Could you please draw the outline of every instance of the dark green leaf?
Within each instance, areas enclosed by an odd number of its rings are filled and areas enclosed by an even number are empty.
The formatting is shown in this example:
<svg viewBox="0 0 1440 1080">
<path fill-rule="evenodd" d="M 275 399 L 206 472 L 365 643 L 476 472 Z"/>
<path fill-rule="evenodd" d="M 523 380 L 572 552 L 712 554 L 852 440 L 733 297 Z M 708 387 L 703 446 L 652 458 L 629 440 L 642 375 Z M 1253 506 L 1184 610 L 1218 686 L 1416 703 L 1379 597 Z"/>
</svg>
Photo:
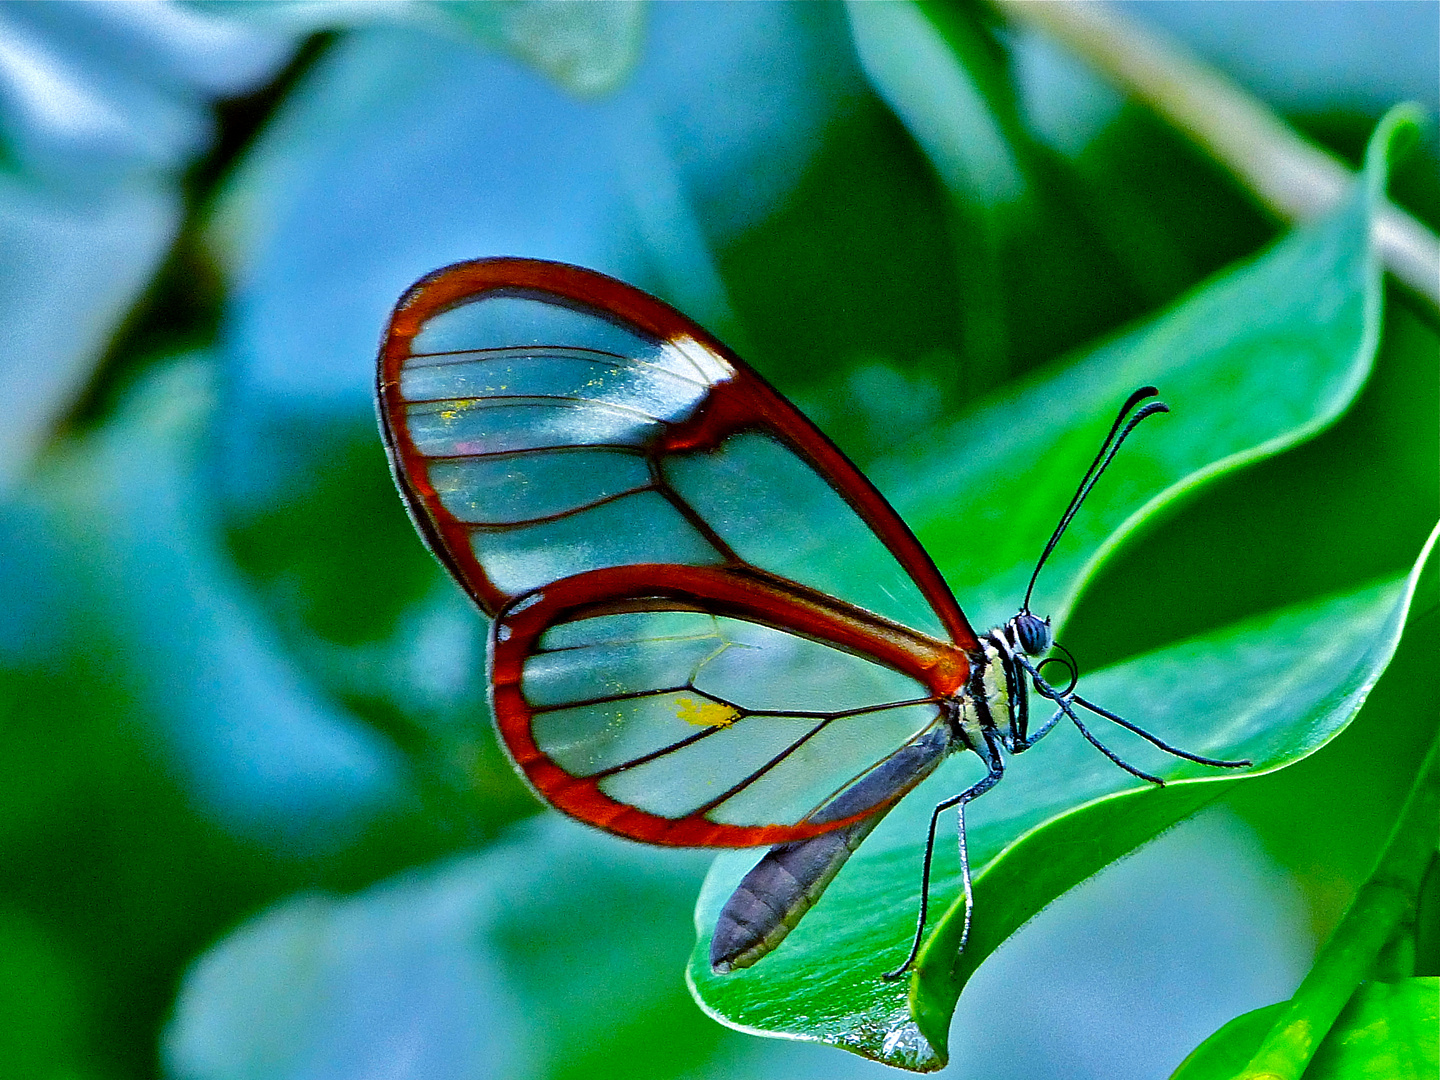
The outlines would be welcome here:
<svg viewBox="0 0 1440 1080">
<path fill-rule="evenodd" d="M 1228 1022 L 1191 1053 L 1172 1076 L 1170 1080 L 1216 1080 L 1234 1077 L 1247 1063 L 1278 1017 L 1283 1014 L 1286 1002 L 1279 1002 L 1246 1013 Z"/>
<path fill-rule="evenodd" d="M 942 1065 L 948 1020 L 963 984 L 988 954 L 1053 898 L 1216 797 L 1236 780 L 1112 739 L 1125 757 L 1176 782 L 1149 790 L 1115 768 L 1067 728 L 1033 748 L 967 816 L 972 865 L 984 867 L 975 878 L 975 917 L 966 953 L 955 963 L 962 910 L 957 859 L 949 844 L 937 848 L 932 898 L 956 898 L 926 944 L 913 994 L 878 977 L 903 959 L 913 927 L 921 849 L 930 806 L 980 774 L 977 761 L 952 761 L 880 826 L 782 947 L 755 967 L 718 977 L 708 970 L 708 936 L 719 909 L 755 856 L 739 854 L 718 859 L 696 909 L 701 940 L 691 960 L 690 977 L 707 1011 L 736 1026 L 823 1040 L 906 1068 L 935 1068 Z M 1352 717 L 1393 650 L 1414 584 L 1414 578 L 1375 586 L 1261 618 L 1143 656 L 1089 678 L 1087 692 L 1125 716 L 1144 716 L 1151 731 L 1194 752 L 1249 755 L 1261 772 L 1318 748 Z"/>
<path fill-rule="evenodd" d="M 1440 1069 L 1440 979 L 1422 976 L 1395 983 L 1374 982 L 1361 986 L 1320 1047 L 1305 1074 L 1305 1080 L 1432 1080 Z"/>
<path fill-rule="evenodd" d="M 1367 241 L 1369 216 L 1397 119 L 1376 135 L 1368 182 L 1330 219 L 1211 284 L 1165 317 L 990 404 L 892 469 L 891 490 L 971 612 L 996 621 L 1014 609 L 1033 559 L 1125 392 L 1144 381 L 1161 385 L 1176 412 L 1139 436 L 1104 480 L 1054 558 L 1035 610 L 1063 615 L 1097 564 L 1142 522 L 1210 478 L 1294 444 L 1335 420 L 1368 375 L 1379 323 L 1379 282 Z M 718 910 L 754 855 L 718 859 L 696 910 L 700 939 L 689 970 L 696 996 L 713 1016 L 740 1027 L 829 1042 L 902 1067 L 925 1070 L 945 1064 L 948 1022 L 961 987 L 983 958 L 1054 897 L 1200 807 L 1233 782 L 1226 775 L 1114 743 L 1135 764 L 1183 782 L 1148 791 L 1065 730 L 1043 743 L 968 815 L 972 866 L 977 868 L 975 922 L 966 954 L 956 964 L 963 900 L 936 923 L 919 962 L 911 996 L 878 975 L 902 960 L 913 927 L 920 852 L 930 805 L 979 777 L 979 762 L 965 758 L 947 766 L 886 820 L 785 945 L 755 967 L 717 978 L 707 967 L 708 934 Z M 1394 651 L 1417 579 L 1414 575 L 1254 619 L 1145 656 L 1087 678 L 1086 694 L 1194 753 L 1255 759 L 1257 775 L 1310 754 L 1348 724 Z M 956 859 L 938 849 L 933 896 L 954 896 L 959 889 Z"/>
<path fill-rule="evenodd" d="M 1440 1066 L 1437 1042 L 1440 979 L 1425 976 L 1395 983 L 1373 982 L 1360 987 L 1319 1048 L 1304 1075 L 1305 1080 L 1432 1080 Z M 1245 1014 L 1229 1022 L 1198 1047 L 1172 1075 L 1171 1080 L 1232 1080 L 1240 1074 L 1288 1003 L 1280 1002 Z"/>
</svg>

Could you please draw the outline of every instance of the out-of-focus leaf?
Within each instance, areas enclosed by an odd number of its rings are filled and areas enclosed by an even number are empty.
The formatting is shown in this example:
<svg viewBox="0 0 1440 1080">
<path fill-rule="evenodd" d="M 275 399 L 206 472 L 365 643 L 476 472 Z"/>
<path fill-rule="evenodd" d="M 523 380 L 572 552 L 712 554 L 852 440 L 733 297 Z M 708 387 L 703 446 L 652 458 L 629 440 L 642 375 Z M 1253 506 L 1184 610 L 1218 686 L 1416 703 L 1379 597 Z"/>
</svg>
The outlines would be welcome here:
<svg viewBox="0 0 1440 1080">
<path fill-rule="evenodd" d="M 7 7 L 0 18 L 0 131 L 13 168 L 30 181 L 42 183 L 57 193 L 73 193 L 167 177 L 171 180 L 209 141 L 214 123 L 207 107 L 212 99 L 240 95 L 272 76 L 285 61 L 292 47 L 289 37 L 247 28 L 208 12 L 168 6 L 94 5 L 18 5 Z"/>
<path fill-rule="evenodd" d="M 0 490 L 9 487 L 23 474 L 99 358 L 108 339 L 159 266 L 180 222 L 179 194 L 147 185 L 121 189 L 103 197 L 59 200 L 12 175 L 0 174 L 0 249 L 5 250 L 5 273 L 0 279 L 0 306 L 13 335 L 0 361 L 0 405 L 8 419 L 0 428 Z"/>
<path fill-rule="evenodd" d="M 980 590 L 982 616 L 1002 617 L 991 598 L 1006 585 L 1015 604 L 1034 553 L 1097 443 L 1095 391 L 1115 396 L 1153 377 L 1187 420 L 1185 430 L 1143 433 L 1096 490 L 1110 495 L 1086 506 L 1082 537 L 1066 536 L 1068 571 L 1097 563 L 1139 520 L 1205 479 L 1299 441 L 1332 421 L 1360 388 L 1372 359 L 1378 320 L 1378 280 L 1368 246 L 1368 220 L 1396 123 L 1377 134 L 1369 178 L 1341 214 L 1216 283 L 1153 326 L 1089 356 L 954 426 L 961 456 L 927 470 L 967 513 L 944 515 L 931 505 L 931 530 L 949 542 L 928 544 L 954 585 L 980 577 L 979 558 L 992 559 L 999 579 Z M 937 798 L 913 797 L 888 817 L 785 945 L 755 967 L 718 977 L 708 970 L 708 936 L 719 907 L 754 857 L 721 857 L 696 910 L 701 936 L 689 972 L 697 996 L 716 1017 L 739 1026 L 830 1042 L 911 1069 L 943 1065 L 948 1022 L 961 987 L 980 960 L 1054 897 L 1218 795 L 1223 776 L 1191 766 L 1148 764 L 1166 777 L 1210 781 L 1144 791 L 1083 743 L 1056 733 L 967 815 L 977 884 L 976 921 L 966 953 L 956 966 L 963 900 L 934 926 L 920 960 L 911 999 L 877 975 L 903 957 L 915 906 L 913 878 L 930 805 L 978 778 L 977 761 L 953 761 L 924 786 Z M 1087 678 L 1087 694 L 1193 752 L 1254 759 L 1262 772 L 1310 754 L 1347 724 L 1395 650 L 1416 578 L 1407 584 L 1397 582 L 1244 624 Z M 935 880 L 955 886 L 957 872 L 941 849 Z M 974 531 L 959 572 L 951 543 Z M 933 446 L 910 462 L 940 460 Z M 950 479 L 963 470 L 971 482 L 961 487 Z M 1330 651 L 1342 639 L 1351 651 Z"/>
<path fill-rule="evenodd" d="M 214 364 L 194 358 L 153 369 L 102 425 L 66 439 L 0 507 L 0 858 L 8 867 L 0 892 L 0 987 L 6 1031 L 0 1038 L 0 1076 L 154 1076 L 155 1039 L 181 968 L 204 943 L 277 895 L 312 882 L 363 882 L 482 838 L 526 809 L 465 790 L 463 809 L 422 790 L 394 746 L 325 698 L 285 652 L 219 546 L 207 497 L 205 435 L 212 419 Z M 24 1068 L 58 1042 L 69 1045 L 70 1073 Z M 56 986 L 73 981 L 78 1009 Z M 6 934 L 33 918 L 36 934 Z"/>
<path fill-rule="evenodd" d="M 870 1074 L 866 1063 L 828 1061 L 821 1052 L 752 1058 L 747 1040 L 711 1024 L 689 1001 L 678 967 L 690 944 L 690 902 L 706 861 L 700 853 L 656 853 L 552 816 L 518 827 L 508 839 L 484 853 L 392 879 L 348 898 L 304 894 L 245 923 L 202 956 L 184 981 L 163 1047 L 167 1075 L 180 1080 L 343 1080 L 362 1074 L 405 1080 L 489 1080 L 541 1076 L 568 1078 L 621 1075 L 647 1080 L 693 1076 L 839 1079 Z"/>
<path fill-rule="evenodd" d="M 962 353 L 976 386 L 984 389 L 1007 370 L 1011 349 L 1003 257 L 1007 238 L 1032 187 L 1021 160 L 1013 124 L 1008 132 L 994 103 L 1002 91 L 1000 68 L 983 56 L 987 44 L 973 32 L 964 13 L 937 5 L 923 6 L 908 2 L 846 5 L 852 34 L 858 56 L 872 84 L 919 143 L 950 196 L 956 242 L 952 244 L 962 285 L 964 320 Z"/>
<path fill-rule="evenodd" d="M 964 64 L 947 29 L 958 32 L 956 27 L 937 25 L 937 20 L 948 21 L 939 6 L 925 7 L 907 0 L 896 4 L 850 3 L 847 8 L 857 52 L 871 82 L 906 124 L 952 192 L 992 209 L 1023 201 L 1028 185 L 1014 147 L 995 114 L 972 66 Z"/>
<path fill-rule="evenodd" d="M 1440 1014 L 1440 978 L 1418 977 L 1394 983 L 1372 982 L 1361 986 L 1327 1035 L 1304 1073 L 1304 1080 L 1429 1080 L 1440 1067 Z M 1217 1031 L 1186 1058 L 1170 1080 L 1235 1080 L 1287 1005 L 1283 1001 L 1239 1016 Z"/>
<path fill-rule="evenodd" d="M 982 5 L 913 3 L 856 4 L 847 7 L 856 48 L 873 85 L 918 143 L 949 196 L 950 257 L 960 284 L 953 303 L 960 318 L 959 368 L 951 377 L 970 402 L 999 384 L 1142 313 L 1156 308 L 1273 235 L 1233 191 L 1159 124 L 1109 123 L 1109 88 L 1090 89 L 1083 77 L 1065 79 L 1067 58 L 998 31 Z M 1122 130 L 1096 153 L 1074 160 L 1046 144 L 1047 126 L 1066 130 Z M 1045 97 L 1034 84 L 1053 84 L 1059 68 L 1063 87 Z M 1087 100 L 1099 99 L 1099 116 L 1084 116 Z M 1186 230 L 1199 217 L 1201 228 Z"/>
<path fill-rule="evenodd" d="M 1430 1080 L 1440 1068 L 1440 978 L 1419 976 L 1394 983 L 1374 982 L 1362 985 L 1334 1025 L 1305 1072 L 1305 1080 Z"/>
<path fill-rule="evenodd" d="M 358 1072 L 389 1076 L 440 1077 L 475 1075 L 473 1064 L 487 1062 L 486 1075 L 498 1078 L 524 1075 L 530 1054 L 522 1042 L 505 1037 L 524 1016 L 499 979 L 492 959 L 477 944 L 478 928 L 493 911 L 504 879 L 484 872 L 483 861 L 472 859 L 426 878 L 410 877 L 348 902 L 316 895 L 300 896 L 234 932 L 196 965 L 181 992 L 165 1047 L 169 1075 L 188 1080 L 352 1076 Z"/>
<path fill-rule="evenodd" d="M 0 315 L 8 329 L 0 369 L 0 492 L 23 474 L 156 271 L 180 226 L 180 170 L 206 147 L 212 135 L 211 98 L 242 92 L 267 78 L 285 61 L 290 42 L 205 15 L 154 5 L 11 5 L 0 12 L 0 250 L 5 253 L 0 285 Z"/>
<path fill-rule="evenodd" d="M 578 95 L 592 96 L 616 90 L 635 66 L 643 38 L 645 10 L 640 0 L 574 0 L 558 3 L 553 0 L 509 0 L 499 3 L 475 4 L 451 1 L 436 6 L 482 40 L 527 61 Z"/>
<path fill-rule="evenodd" d="M 74 963 L 44 930 L 23 917 L 0 914 L 0 1017 L 0 1063 L 7 1075 L 19 1078 L 73 1077 L 79 1080 L 89 1075 L 85 1068 L 88 1016 L 85 990 Z"/>
<path fill-rule="evenodd" d="M 89 596 L 88 605 L 115 642 L 150 709 L 166 765 L 185 776 L 198 802 L 230 828 L 298 850 L 326 850 L 350 842 L 381 806 L 393 806 L 408 783 L 393 748 L 328 705 L 281 652 L 219 550 L 203 510 L 202 437 L 214 408 L 213 365 L 193 358 L 161 370 L 133 394 L 114 421 L 53 456 L 40 481 L 51 522 L 75 541 L 68 573 Z"/>
<path fill-rule="evenodd" d="M 640 0 L 494 0 L 480 5 L 459 0 L 397 0 L 385 3 L 353 0 L 238 0 L 225 6 L 226 13 L 239 21 L 301 33 L 322 30 L 354 30 L 382 24 L 407 24 L 435 31 L 524 61 L 576 96 L 595 97 L 616 90 L 634 69 L 644 37 L 645 9 Z M 192 0 L 196 9 L 208 6 Z"/>
</svg>

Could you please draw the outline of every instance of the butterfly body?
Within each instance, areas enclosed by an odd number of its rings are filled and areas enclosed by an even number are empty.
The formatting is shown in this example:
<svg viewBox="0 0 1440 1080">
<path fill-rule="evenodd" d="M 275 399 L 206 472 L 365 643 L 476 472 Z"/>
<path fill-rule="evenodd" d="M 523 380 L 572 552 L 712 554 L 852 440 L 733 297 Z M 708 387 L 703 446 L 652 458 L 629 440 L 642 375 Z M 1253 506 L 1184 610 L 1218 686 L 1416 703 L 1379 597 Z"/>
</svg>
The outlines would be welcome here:
<svg viewBox="0 0 1440 1080">
<path fill-rule="evenodd" d="M 987 775 L 968 791 L 967 803 L 994 785 L 1004 773 L 1004 753 L 1020 753 L 1034 743 L 1027 739 L 1029 690 L 1016 654 L 1025 652 L 1022 639 L 1042 655 L 1050 646 L 1048 636 L 1033 631 L 1023 636 L 1013 620 L 982 635 L 965 684 L 938 704 L 941 722 L 926 738 L 906 747 L 863 781 L 878 789 L 873 793 L 845 793 L 814 816 L 821 819 L 844 817 L 848 802 L 879 803 L 883 808 L 819 838 L 777 845 L 748 873 L 721 911 L 711 941 L 710 960 L 713 969 L 720 973 L 752 965 L 779 945 L 812 906 L 852 854 L 895 804 L 934 772 L 950 753 L 972 750 L 987 766 Z"/>
<path fill-rule="evenodd" d="M 925 880 L 939 811 L 960 806 L 964 881 L 963 806 L 1001 779 L 1004 752 L 1020 753 L 1066 715 L 1084 731 L 1071 702 L 1123 723 L 1072 694 L 1046 684 L 1036 663 L 1051 647 L 1050 627 L 1027 609 L 984 637 L 976 635 L 929 555 L 880 493 L 824 435 L 745 363 L 686 317 L 650 295 L 591 270 L 538 260 L 495 258 L 447 266 L 418 281 L 398 302 L 381 346 L 376 404 L 391 469 L 416 528 L 457 582 L 493 620 L 489 646 L 490 697 L 499 736 L 519 773 L 542 799 L 582 822 L 658 846 L 774 846 L 721 917 L 714 958 L 717 971 L 752 962 L 784 937 L 875 823 L 954 750 L 971 750 L 988 765 L 985 779 L 937 806 L 926 851 Z M 1158 403 L 1140 409 L 1117 439 L 1121 420 L 1153 387 L 1131 395 L 1040 563 L 1119 444 Z M 1040 730 L 1028 731 L 1029 686 L 1059 706 Z"/>
</svg>

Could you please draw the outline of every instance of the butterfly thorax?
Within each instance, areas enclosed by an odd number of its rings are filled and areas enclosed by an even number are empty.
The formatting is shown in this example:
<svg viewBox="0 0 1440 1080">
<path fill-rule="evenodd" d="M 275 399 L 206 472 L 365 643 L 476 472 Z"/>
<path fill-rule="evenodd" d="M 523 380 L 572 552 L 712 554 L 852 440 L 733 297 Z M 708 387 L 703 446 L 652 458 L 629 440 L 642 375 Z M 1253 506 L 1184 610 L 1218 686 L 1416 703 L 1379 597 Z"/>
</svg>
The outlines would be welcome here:
<svg viewBox="0 0 1440 1080">
<path fill-rule="evenodd" d="M 1051 645 L 1048 623 L 1024 613 L 980 636 L 980 651 L 973 657 L 970 675 L 962 689 L 951 701 L 947 716 L 953 735 L 961 745 L 978 753 L 988 761 L 995 747 L 995 740 L 1009 752 L 1019 752 L 1027 747 L 1029 694 L 1018 656 L 1043 654 Z"/>
</svg>

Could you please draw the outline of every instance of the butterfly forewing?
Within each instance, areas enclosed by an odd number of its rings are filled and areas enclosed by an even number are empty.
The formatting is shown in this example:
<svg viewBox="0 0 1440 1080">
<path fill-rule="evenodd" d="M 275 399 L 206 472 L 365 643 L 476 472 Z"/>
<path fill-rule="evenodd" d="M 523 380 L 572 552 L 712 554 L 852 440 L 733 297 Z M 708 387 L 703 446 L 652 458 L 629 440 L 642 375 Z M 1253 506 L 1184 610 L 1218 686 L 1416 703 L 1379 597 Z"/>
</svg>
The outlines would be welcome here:
<svg viewBox="0 0 1440 1080">
<path fill-rule="evenodd" d="M 766 433 L 751 430 L 726 437 L 710 452 L 666 455 L 659 464 L 664 481 L 716 531 L 729 549 L 742 560 L 825 593 L 842 598 L 888 618 L 941 638 L 945 632 L 940 618 L 880 539 L 817 472 L 785 445 Z"/>
<path fill-rule="evenodd" d="M 963 682 L 976 639 L 932 564 L 903 523 L 843 455 L 749 368 L 683 316 L 645 294 L 591 271 L 532 260 L 497 259 L 457 265 L 428 276 L 401 299 L 384 344 L 378 381 L 382 424 L 398 481 L 421 532 L 471 595 L 498 621 L 492 645 L 492 688 L 500 730 L 514 759 L 540 793 L 563 810 L 617 832 L 663 843 L 749 844 L 796 838 L 821 830 L 805 816 L 936 723 L 936 700 Z"/>
</svg>

